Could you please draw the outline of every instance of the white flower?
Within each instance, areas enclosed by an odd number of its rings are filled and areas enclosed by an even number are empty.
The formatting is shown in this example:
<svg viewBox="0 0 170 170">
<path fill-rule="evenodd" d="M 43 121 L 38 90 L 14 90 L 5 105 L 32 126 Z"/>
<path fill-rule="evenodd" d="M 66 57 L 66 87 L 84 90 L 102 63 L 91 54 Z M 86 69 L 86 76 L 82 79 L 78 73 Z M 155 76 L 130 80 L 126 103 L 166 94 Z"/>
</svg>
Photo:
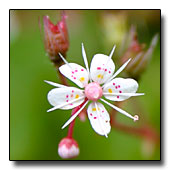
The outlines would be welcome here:
<svg viewBox="0 0 170 170">
<path fill-rule="evenodd" d="M 89 101 L 93 101 L 89 105 L 87 111 L 88 117 L 93 128 L 98 134 L 107 136 L 111 129 L 110 122 L 110 117 L 108 113 L 103 104 L 99 103 L 98 100 L 99 100 L 107 104 L 114 109 L 130 118 L 134 120 L 138 120 L 138 115 L 133 116 L 103 99 L 100 97 L 104 96 L 107 99 L 113 101 L 122 101 L 131 97 L 132 96 L 136 96 L 143 95 L 143 93 L 136 93 L 138 88 L 138 84 L 134 79 L 115 78 L 126 66 L 129 63 L 130 59 L 124 64 L 114 73 L 115 69 L 115 65 L 111 58 L 115 49 L 115 45 L 113 48 L 109 56 L 102 54 L 96 54 L 93 58 L 91 64 L 90 71 L 89 69 L 86 55 L 85 50 L 82 43 L 82 53 L 86 69 L 79 65 L 74 63 L 69 63 L 60 55 L 63 60 L 66 63 L 60 67 L 59 70 L 63 75 L 72 81 L 76 84 L 81 88 L 84 88 L 84 90 L 73 87 L 69 87 L 49 81 L 44 81 L 50 84 L 57 87 L 51 90 L 48 94 L 48 100 L 50 104 L 55 107 L 48 110 L 48 112 L 57 109 L 64 109 L 62 110 L 72 109 L 82 104 L 82 107 L 73 115 L 71 117 L 64 125 L 62 129 L 71 123 L 78 115 L 89 102 Z"/>
</svg>

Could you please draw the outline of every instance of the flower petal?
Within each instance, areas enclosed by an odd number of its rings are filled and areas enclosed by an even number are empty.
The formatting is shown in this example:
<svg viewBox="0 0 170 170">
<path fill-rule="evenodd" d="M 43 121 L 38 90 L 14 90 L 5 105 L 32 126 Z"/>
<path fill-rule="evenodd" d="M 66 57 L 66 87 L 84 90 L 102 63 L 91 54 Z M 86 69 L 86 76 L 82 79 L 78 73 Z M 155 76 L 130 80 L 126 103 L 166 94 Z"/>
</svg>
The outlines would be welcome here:
<svg viewBox="0 0 170 170">
<path fill-rule="evenodd" d="M 96 102 L 97 107 L 96 109 L 95 102 L 91 103 L 88 107 L 87 111 L 88 115 L 88 117 L 92 126 L 92 127 L 95 131 L 97 133 L 100 135 L 106 135 L 110 132 L 111 128 L 110 123 L 110 117 L 107 111 L 104 106 L 100 103 Z"/>
<path fill-rule="evenodd" d="M 110 82 L 105 85 L 103 89 L 103 94 L 105 97 L 106 98 L 113 101 L 122 101 L 129 98 L 129 97 L 134 96 L 134 94 L 137 91 L 138 87 L 138 83 L 133 79 L 116 78 L 114 79 Z M 114 95 L 114 93 L 119 94 L 121 95 Z M 125 93 L 130 93 L 129 94 L 123 95 Z M 129 95 L 132 93 L 133 93 L 132 95 Z M 110 94 L 105 94 L 108 93 Z M 139 94 L 142 95 L 144 94 Z"/>
<path fill-rule="evenodd" d="M 105 83 L 112 75 L 115 69 L 115 66 L 111 58 L 106 55 L 102 54 L 95 54 L 93 58 L 91 64 L 90 71 L 90 75 L 93 81 L 98 83 L 101 84 Z"/>
<path fill-rule="evenodd" d="M 51 111 L 59 108 L 64 110 L 71 109 L 81 104 L 82 103 L 83 103 L 85 97 L 83 91 L 79 89 L 72 87 L 65 87 L 63 88 L 55 88 L 50 91 L 49 92 L 47 97 L 49 102 L 52 106 L 55 106 L 53 110 L 53 108 L 48 111 Z"/>
<path fill-rule="evenodd" d="M 85 87 L 88 83 L 89 77 L 87 70 L 81 66 L 77 64 L 73 63 L 69 63 L 69 65 L 67 64 L 65 64 L 60 67 L 59 68 L 60 72 L 66 77 L 72 81 L 76 84 L 81 88 Z"/>
<path fill-rule="evenodd" d="M 121 73 L 131 60 L 131 58 L 126 62 L 114 73 L 112 77 L 107 80 L 103 86 L 103 87 L 109 82 L 112 80 L 114 79 L 112 78 L 114 78 L 120 73 Z"/>
</svg>

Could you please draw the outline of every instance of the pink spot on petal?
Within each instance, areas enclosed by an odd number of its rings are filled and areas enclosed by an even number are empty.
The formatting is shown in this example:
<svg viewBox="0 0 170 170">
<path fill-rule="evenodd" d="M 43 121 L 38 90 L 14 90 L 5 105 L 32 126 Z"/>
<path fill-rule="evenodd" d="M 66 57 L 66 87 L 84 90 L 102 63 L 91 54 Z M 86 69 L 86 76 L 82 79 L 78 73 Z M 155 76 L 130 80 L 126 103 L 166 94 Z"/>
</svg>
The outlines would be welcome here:
<svg viewBox="0 0 170 170">
<path fill-rule="evenodd" d="M 70 97 L 68 96 L 70 95 L 66 95 L 66 98 Z"/>
<path fill-rule="evenodd" d="M 97 67 L 97 70 L 101 70 L 101 67 Z"/>
<path fill-rule="evenodd" d="M 92 113 L 89 114 L 92 116 Z"/>
<path fill-rule="evenodd" d="M 75 70 L 75 72 L 78 72 L 78 70 Z"/>
<path fill-rule="evenodd" d="M 69 100 L 66 100 L 67 103 Z"/>
<path fill-rule="evenodd" d="M 97 117 L 94 117 L 94 119 L 97 119 Z"/>
<path fill-rule="evenodd" d="M 115 86 L 116 90 L 118 87 L 119 86 Z"/>
<path fill-rule="evenodd" d="M 120 88 L 120 85 L 118 85 L 118 88 Z"/>
<path fill-rule="evenodd" d="M 112 84 L 115 85 L 115 83 Z"/>
<path fill-rule="evenodd" d="M 108 72 L 111 73 L 111 71 Z"/>
<path fill-rule="evenodd" d="M 119 96 L 116 97 L 119 98 Z"/>
<path fill-rule="evenodd" d="M 84 69 L 81 69 L 81 71 L 84 71 Z"/>
<path fill-rule="evenodd" d="M 122 93 L 122 91 L 119 91 L 119 93 Z"/>
<path fill-rule="evenodd" d="M 73 78 L 76 79 L 76 77 Z"/>
<path fill-rule="evenodd" d="M 73 70 L 72 73 L 73 74 L 74 74 Z"/>
<path fill-rule="evenodd" d="M 69 105 L 74 105 L 72 103 Z"/>
<path fill-rule="evenodd" d="M 102 110 L 102 113 L 104 113 L 104 110 Z"/>
<path fill-rule="evenodd" d="M 104 70 L 107 71 L 107 69 Z"/>
</svg>

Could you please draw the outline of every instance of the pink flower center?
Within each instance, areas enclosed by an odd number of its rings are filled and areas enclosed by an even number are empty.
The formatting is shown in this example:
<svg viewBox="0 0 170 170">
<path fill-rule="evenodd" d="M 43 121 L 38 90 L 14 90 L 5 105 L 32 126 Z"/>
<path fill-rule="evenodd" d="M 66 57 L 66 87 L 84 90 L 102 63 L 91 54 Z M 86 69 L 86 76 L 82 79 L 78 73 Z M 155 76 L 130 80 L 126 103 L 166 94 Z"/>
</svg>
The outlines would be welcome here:
<svg viewBox="0 0 170 170">
<path fill-rule="evenodd" d="M 101 98 L 101 97 L 103 93 L 101 86 L 97 83 L 93 82 L 91 83 L 89 83 L 85 88 L 85 94 L 88 99 L 94 101 L 96 101 Z"/>
</svg>

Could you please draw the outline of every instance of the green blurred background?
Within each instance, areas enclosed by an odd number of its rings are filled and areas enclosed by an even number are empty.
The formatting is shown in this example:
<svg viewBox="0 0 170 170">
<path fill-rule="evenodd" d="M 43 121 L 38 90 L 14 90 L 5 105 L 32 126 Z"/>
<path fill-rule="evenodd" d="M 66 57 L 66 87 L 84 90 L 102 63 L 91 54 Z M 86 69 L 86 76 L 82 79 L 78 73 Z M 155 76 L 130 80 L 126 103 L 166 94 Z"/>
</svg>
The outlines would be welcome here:
<svg viewBox="0 0 170 170">
<path fill-rule="evenodd" d="M 10 13 L 10 160 L 60 160 L 57 151 L 60 140 L 67 135 L 68 128 L 61 130 L 62 125 L 69 119 L 71 111 L 57 110 L 50 113 L 45 112 L 51 107 L 47 100 L 47 92 L 54 87 L 44 83 L 44 80 L 49 80 L 55 82 L 59 82 L 56 70 L 54 68 L 44 50 L 43 38 L 40 32 L 38 24 L 38 17 L 42 18 L 44 15 L 48 15 L 55 24 L 60 18 L 60 11 L 56 10 L 11 10 Z M 72 10 L 70 11 L 65 11 L 68 16 L 67 20 L 67 24 L 69 32 L 70 45 L 67 60 L 73 62 L 83 65 L 83 61 L 81 53 L 81 43 L 83 42 L 85 46 L 89 62 L 89 64 L 94 54 L 99 53 L 109 54 L 109 53 L 115 43 L 117 46 L 116 51 L 113 57 L 117 70 L 119 66 L 117 62 L 119 48 L 124 32 L 127 32 L 132 24 L 137 26 L 138 37 L 140 42 L 143 43 L 148 47 L 153 36 L 157 33 L 160 35 L 160 10 L 130 10 L 126 11 L 112 10 Z M 81 122 L 77 117 L 74 132 L 74 137 L 79 144 L 80 150 L 80 154 L 75 160 L 160 160 L 160 147 L 152 143 L 148 143 L 145 139 L 123 132 L 113 128 L 108 138 L 97 135 L 93 130 L 87 118 L 85 122 Z M 144 117 L 155 130 L 160 134 L 160 41 L 155 48 L 152 59 L 147 69 L 143 74 L 139 82 L 139 88 L 138 92 L 143 92 L 147 95 L 136 98 L 132 98 L 121 108 L 131 113 L 138 114 L 136 110 L 140 111 L 140 108 L 134 109 L 134 103 L 138 100 L 142 109 L 140 117 Z M 135 123 L 124 116 L 117 114 L 117 121 L 131 126 L 138 127 L 140 123 Z M 104 24 L 109 24 L 114 25 L 114 22 L 120 24 L 120 27 L 110 27 L 109 34 L 106 32 Z M 126 18 L 115 19 L 118 14 L 122 14 Z M 107 17 L 107 14 L 115 15 L 114 20 Z M 69 81 L 70 85 L 75 86 L 74 84 Z"/>
</svg>

